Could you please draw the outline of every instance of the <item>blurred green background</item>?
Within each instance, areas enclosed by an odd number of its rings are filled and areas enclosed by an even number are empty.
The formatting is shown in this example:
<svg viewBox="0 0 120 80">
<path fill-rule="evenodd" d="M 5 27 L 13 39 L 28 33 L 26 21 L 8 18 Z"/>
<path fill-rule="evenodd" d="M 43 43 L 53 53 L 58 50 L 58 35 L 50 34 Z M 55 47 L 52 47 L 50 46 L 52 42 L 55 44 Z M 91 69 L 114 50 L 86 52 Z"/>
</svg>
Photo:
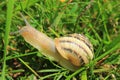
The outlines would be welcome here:
<svg viewBox="0 0 120 80">
<path fill-rule="evenodd" d="M 39 79 L 50 80 L 71 80 L 69 79 L 76 80 L 119 80 L 120 78 L 120 23 L 120 0 L 8 0 L 4 1 L 0 1 L 0 56 L 0 80 L 35 80 Z M 36 49 L 27 43 L 19 34 L 13 35 L 8 35 L 12 32 L 19 31 L 18 26 L 25 26 L 25 24 L 22 18 L 19 14 L 20 12 L 22 13 L 31 25 L 31 26 L 44 33 L 50 37 L 54 39 L 56 37 L 64 36 L 68 34 L 74 33 L 78 33 L 86 35 L 90 40 L 94 47 L 94 59 L 87 67 L 85 66 L 80 67 L 79 71 L 72 72 L 68 70 L 65 69 L 55 62 L 52 61 L 45 57 Z"/>
</svg>

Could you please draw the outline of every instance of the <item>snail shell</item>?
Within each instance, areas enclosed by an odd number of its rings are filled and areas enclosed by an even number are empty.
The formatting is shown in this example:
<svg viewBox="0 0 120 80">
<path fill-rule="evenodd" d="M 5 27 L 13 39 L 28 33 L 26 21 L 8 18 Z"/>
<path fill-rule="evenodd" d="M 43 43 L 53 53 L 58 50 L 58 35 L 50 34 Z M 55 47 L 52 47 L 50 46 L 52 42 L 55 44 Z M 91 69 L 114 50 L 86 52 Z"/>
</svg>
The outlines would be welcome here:
<svg viewBox="0 0 120 80">
<path fill-rule="evenodd" d="M 87 64 L 93 57 L 93 47 L 91 43 L 89 42 L 88 38 L 81 34 L 78 34 L 74 33 L 76 34 L 71 34 L 67 37 L 55 38 L 55 45 L 60 55 L 71 62 L 72 64 L 76 66 L 80 66 L 84 64 Z"/>
</svg>

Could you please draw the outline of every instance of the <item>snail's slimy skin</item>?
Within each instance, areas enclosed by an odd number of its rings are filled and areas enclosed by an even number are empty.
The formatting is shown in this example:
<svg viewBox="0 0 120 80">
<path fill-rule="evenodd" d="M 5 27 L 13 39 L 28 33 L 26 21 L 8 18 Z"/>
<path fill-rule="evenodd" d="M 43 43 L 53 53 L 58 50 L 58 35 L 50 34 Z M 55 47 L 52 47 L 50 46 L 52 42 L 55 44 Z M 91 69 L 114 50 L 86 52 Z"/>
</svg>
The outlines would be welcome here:
<svg viewBox="0 0 120 80">
<path fill-rule="evenodd" d="M 40 32 L 34 28 L 29 26 L 26 26 L 24 27 L 20 30 L 20 34 L 24 37 L 25 41 L 32 45 L 33 47 L 37 48 L 37 49 L 42 51 L 43 53 L 44 51 L 44 55 L 53 57 L 53 59 L 56 54 L 52 54 L 56 52 L 55 47 L 53 40 L 44 34 Z"/>
<path fill-rule="evenodd" d="M 55 38 L 54 40 L 49 37 L 43 33 L 38 31 L 38 30 L 32 27 L 26 20 L 23 16 L 24 15 L 20 15 L 24 18 L 26 25 L 27 26 L 22 27 L 19 31 L 20 35 L 25 39 L 25 41 L 37 49 L 42 52 L 42 54 L 57 62 L 64 67 L 72 71 L 74 71 L 80 68 L 81 65 L 89 63 L 90 60 L 92 60 L 94 54 L 93 53 L 93 49 L 92 45 L 86 37 L 80 34 L 72 34 L 67 37 Z"/>
<path fill-rule="evenodd" d="M 72 71 L 74 71 L 80 68 L 78 66 L 74 66 L 70 61 L 62 57 L 58 52 L 55 47 L 55 45 L 54 40 L 50 38 L 44 34 L 40 32 L 34 28 L 30 26 L 25 26 L 21 28 L 19 32 L 20 32 L 20 35 L 24 38 L 27 43 L 28 43 L 42 52 L 42 54 L 52 59 L 53 60 L 54 60 L 64 67 Z"/>
</svg>

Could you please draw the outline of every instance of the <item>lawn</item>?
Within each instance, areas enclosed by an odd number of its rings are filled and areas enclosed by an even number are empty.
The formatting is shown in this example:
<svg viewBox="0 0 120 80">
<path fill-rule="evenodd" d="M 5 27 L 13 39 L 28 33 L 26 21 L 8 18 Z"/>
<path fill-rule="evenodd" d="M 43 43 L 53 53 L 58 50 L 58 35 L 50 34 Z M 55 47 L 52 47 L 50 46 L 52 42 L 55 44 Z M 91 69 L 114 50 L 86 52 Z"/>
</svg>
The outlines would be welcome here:
<svg viewBox="0 0 120 80">
<path fill-rule="evenodd" d="M 0 80 L 120 80 L 120 0 L 4 0 L 0 2 L 0 57 Z M 19 32 L 22 27 L 26 25 L 24 21 L 24 17 L 32 27 L 48 36 L 52 39 L 57 38 L 71 34 L 75 33 L 82 34 L 83 34 L 89 39 L 93 46 L 94 52 L 94 58 L 87 64 L 80 66 L 78 70 L 74 71 L 70 71 L 70 70 L 65 68 L 60 65 L 55 61 L 54 61 L 48 56 L 44 56 L 41 51 L 40 51 L 27 42 L 25 40 L 20 34 Z M 46 44 L 48 42 L 43 41 L 43 45 L 44 43 Z M 33 37 L 29 37 L 28 40 L 33 38 L 34 36 Z M 20 15 L 22 13 L 23 17 Z"/>
</svg>

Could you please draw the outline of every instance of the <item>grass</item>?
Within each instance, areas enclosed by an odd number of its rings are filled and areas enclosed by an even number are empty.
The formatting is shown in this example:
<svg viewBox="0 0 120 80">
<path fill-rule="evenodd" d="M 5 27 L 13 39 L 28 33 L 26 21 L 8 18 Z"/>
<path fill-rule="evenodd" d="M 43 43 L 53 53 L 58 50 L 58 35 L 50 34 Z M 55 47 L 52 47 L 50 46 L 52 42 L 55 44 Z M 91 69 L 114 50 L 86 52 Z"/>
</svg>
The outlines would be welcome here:
<svg viewBox="0 0 120 80">
<path fill-rule="evenodd" d="M 18 1 L 11 0 L 7 1 L 2 1 L 0 4 L 0 38 L 0 80 L 15 80 L 13 79 L 20 80 L 35 80 L 37 79 L 44 80 L 48 79 L 53 80 L 65 80 L 75 79 L 80 80 L 78 79 L 85 80 L 119 80 L 120 78 L 120 23 L 120 5 L 119 0 L 113 0 L 115 1 L 109 0 L 90 0 L 92 1 L 86 0 L 85 1 L 79 0 L 65 0 L 65 2 L 60 2 L 63 0 L 22 0 Z M 14 36 L 9 35 L 10 32 L 14 32 L 18 30 L 17 26 L 25 26 L 24 22 L 22 18 L 19 14 L 21 11 L 27 19 L 30 24 L 37 29 L 52 38 L 63 36 L 64 36 L 71 33 L 78 33 L 86 35 L 90 40 L 94 47 L 94 59 L 88 64 L 83 66 L 78 70 L 74 72 L 69 71 L 62 67 L 58 64 L 57 63 L 50 60 L 46 57 L 42 55 L 39 51 L 27 43 L 22 37 L 17 34 Z"/>
<path fill-rule="evenodd" d="M 12 17 L 11 19 L 12 15 L 12 14 L 14 2 L 13 0 L 10 1 L 12 2 L 8 1 L 7 7 L 9 7 L 9 9 L 7 9 L 7 15 L 6 26 L 5 31 L 4 42 L 5 40 L 4 47 L 4 54 L 3 58 L 4 58 L 2 72 L 2 80 L 5 80 L 5 74 L 6 62 L 7 48 L 9 40 L 8 38 L 9 38 L 10 27 L 11 25 L 11 21 Z"/>
</svg>

